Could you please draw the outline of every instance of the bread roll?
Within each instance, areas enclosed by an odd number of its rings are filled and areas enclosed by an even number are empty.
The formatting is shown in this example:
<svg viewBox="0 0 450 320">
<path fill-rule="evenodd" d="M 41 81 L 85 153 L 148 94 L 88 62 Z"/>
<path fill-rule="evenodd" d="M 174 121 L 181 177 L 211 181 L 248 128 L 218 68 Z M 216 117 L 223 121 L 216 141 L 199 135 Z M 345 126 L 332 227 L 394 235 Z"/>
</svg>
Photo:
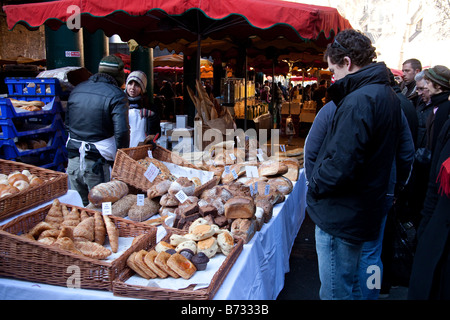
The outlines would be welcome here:
<svg viewBox="0 0 450 320">
<path fill-rule="evenodd" d="M 178 193 L 178 192 L 182 190 L 187 196 L 193 196 L 195 191 L 195 186 L 194 182 L 185 177 L 181 177 L 176 180 L 176 181 L 172 182 L 171 186 L 169 188 L 168 193 L 172 195 L 174 195 Z"/>
<path fill-rule="evenodd" d="M 234 247 L 234 239 L 230 232 L 227 230 L 218 234 L 217 238 L 218 246 L 219 246 L 222 253 L 227 256 L 231 251 Z"/>
<path fill-rule="evenodd" d="M 129 192 L 128 187 L 123 181 L 116 180 L 111 181 L 99 184 L 91 189 L 88 195 L 88 197 L 91 203 L 100 208 L 103 202 L 110 202 L 114 203 L 123 197 Z"/>
<path fill-rule="evenodd" d="M 157 183 L 147 190 L 147 197 L 151 199 L 155 198 L 156 197 L 162 196 L 167 193 L 172 183 L 172 181 L 168 180 L 164 180 L 158 183 Z"/>
<path fill-rule="evenodd" d="M 231 233 L 234 238 L 238 239 L 242 239 L 244 243 L 248 243 L 252 238 L 256 231 L 256 224 L 255 220 L 251 219 L 235 219 L 232 224 L 231 229 Z"/>
<path fill-rule="evenodd" d="M 17 172 L 10 174 L 8 177 L 8 181 L 11 186 L 14 186 L 15 183 L 19 181 L 24 181 L 28 183 L 29 183 L 29 180 L 27 176 L 19 172 Z"/>
<path fill-rule="evenodd" d="M 240 218 L 247 219 L 252 218 L 255 212 L 255 207 L 254 200 L 250 197 L 234 197 L 227 201 L 224 206 L 225 212 L 225 216 L 229 219 L 235 219 Z"/>
<path fill-rule="evenodd" d="M 218 246 L 217 239 L 214 237 L 210 237 L 205 239 L 198 242 L 197 245 L 197 250 L 198 252 L 202 252 L 210 259 L 215 256 L 219 248 Z"/>
</svg>

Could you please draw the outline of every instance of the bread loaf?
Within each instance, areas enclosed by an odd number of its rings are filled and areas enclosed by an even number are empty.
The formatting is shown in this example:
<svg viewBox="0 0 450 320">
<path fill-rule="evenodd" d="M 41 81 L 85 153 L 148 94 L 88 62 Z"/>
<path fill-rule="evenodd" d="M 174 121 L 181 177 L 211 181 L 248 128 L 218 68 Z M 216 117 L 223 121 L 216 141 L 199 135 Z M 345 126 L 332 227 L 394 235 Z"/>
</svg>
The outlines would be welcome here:
<svg viewBox="0 0 450 320">
<path fill-rule="evenodd" d="M 129 209 L 128 213 L 128 217 L 132 220 L 137 222 L 141 222 L 146 220 L 150 218 L 152 216 L 158 213 L 160 206 L 158 203 L 148 198 L 144 198 L 144 205 L 142 206 L 137 205 L 137 203 L 133 204 L 133 206 Z"/>
<path fill-rule="evenodd" d="M 240 218 L 247 219 L 252 218 L 255 212 L 255 206 L 254 201 L 251 197 L 247 197 L 243 196 L 244 197 L 236 197 L 232 198 L 226 202 L 224 207 L 225 211 L 225 216 L 229 219 L 235 219 Z"/>
<path fill-rule="evenodd" d="M 118 217 L 126 217 L 128 214 L 129 209 L 135 204 L 137 203 L 137 195 L 132 194 L 128 194 L 123 197 L 111 205 L 111 214 Z"/>
<path fill-rule="evenodd" d="M 110 202 L 114 203 L 123 197 L 128 193 L 128 186 L 123 181 L 116 180 L 111 181 L 99 184 L 91 189 L 88 195 L 89 200 L 94 206 L 101 207 L 102 202 Z"/>
<path fill-rule="evenodd" d="M 273 176 L 286 174 L 288 171 L 288 167 L 284 164 L 282 162 L 276 161 L 267 161 L 260 165 L 258 169 L 259 175 L 260 176 Z"/>
<path fill-rule="evenodd" d="M 236 239 L 242 239 L 244 243 L 248 243 L 252 238 L 256 231 L 256 223 L 254 219 L 235 219 L 232 224 L 231 228 L 231 232 L 232 236 Z"/>
<path fill-rule="evenodd" d="M 285 177 L 292 181 L 296 181 L 298 180 L 299 170 L 300 165 L 298 160 L 293 158 L 291 159 L 282 159 L 284 160 L 280 161 L 288 167 L 288 172 L 283 175 Z"/>
<path fill-rule="evenodd" d="M 291 180 L 283 176 L 275 178 L 269 179 L 268 183 L 273 189 L 277 190 L 284 195 L 287 195 L 292 191 L 293 187 Z"/>
</svg>

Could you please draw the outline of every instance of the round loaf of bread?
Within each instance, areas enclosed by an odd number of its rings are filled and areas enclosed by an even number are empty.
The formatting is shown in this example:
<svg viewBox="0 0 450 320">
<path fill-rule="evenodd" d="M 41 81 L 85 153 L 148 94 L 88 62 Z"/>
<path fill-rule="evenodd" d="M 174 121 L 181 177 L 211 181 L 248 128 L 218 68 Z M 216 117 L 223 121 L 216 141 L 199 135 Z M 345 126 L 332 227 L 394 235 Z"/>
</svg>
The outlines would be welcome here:
<svg viewBox="0 0 450 320">
<path fill-rule="evenodd" d="M 30 185 L 27 181 L 23 180 L 16 180 L 13 185 L 15 187 L 21 191 L 22 191 L 28 188 Z"/>
<path fill-rule="evenodd" d="M 218 246 L 217 239 L 214 237 L 210 237 L 205 239 L 198 242 L 197 245 L 197 249 L 199 253 L 201 252 L 203 253 L 210 259 L 215 256 L 219 248 Z"/>
<path fill-rule="evenodd" d="M 168 191 L 169 194 L 174 195 L 178 193 L 178 192 L 182 190 L 187 196 L 193 196 L 195 191 L 195 186 L 194 182 L 185 177 L 181 177 L 172 182 L 172 183 Z"/>
<path fill-rule="evenodd" d="M 230 232 L 227 230 L 218 234 L 217 238 L 218 246 L 219 246 L 221 251 L 224 255 L 228 255 L 230 253 L 234 246 L 234 239 Z"/>
</svg>

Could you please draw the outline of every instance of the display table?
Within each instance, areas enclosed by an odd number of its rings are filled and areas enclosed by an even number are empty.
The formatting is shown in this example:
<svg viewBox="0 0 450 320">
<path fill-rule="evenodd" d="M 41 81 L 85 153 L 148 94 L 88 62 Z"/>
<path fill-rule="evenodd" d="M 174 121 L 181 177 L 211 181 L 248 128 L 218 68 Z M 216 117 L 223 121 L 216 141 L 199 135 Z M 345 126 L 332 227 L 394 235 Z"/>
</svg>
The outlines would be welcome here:
<svg viewBox="0 0 450 320">
<path fill-rule="evenodd" d="M 303 168 L 292 192 L 286 199 L 286 201 L 275 206 L 272 219 L 255 235 L 249 243 L 244 245 L 242 252 L 234 264 L 214 298 L 218 300 L 271 300 L 276 299 L 284 284 L 285 273 L 289 272 L 289 258 L 293 244 L 305 216 L 306 198 L 306 182 Z M 114 296 L 112 292 L 82 289 L 74 289 L 38 283 L 34 283 L 7 278 L 0 278 L 0 300 L 32 300 L 36 299 L 41 300 L 48 299 L 57 300 L 110 299 L 127 299 Z M 59 198 L 61 202 L 79 206 L 80 198 L 70 190 L 67 194 Z M 165 230 L 161 228 L 158 232 L 158 239 L 164 236 Z M 1 221 L 1 225 L 8 221 Z"/>
</svg>

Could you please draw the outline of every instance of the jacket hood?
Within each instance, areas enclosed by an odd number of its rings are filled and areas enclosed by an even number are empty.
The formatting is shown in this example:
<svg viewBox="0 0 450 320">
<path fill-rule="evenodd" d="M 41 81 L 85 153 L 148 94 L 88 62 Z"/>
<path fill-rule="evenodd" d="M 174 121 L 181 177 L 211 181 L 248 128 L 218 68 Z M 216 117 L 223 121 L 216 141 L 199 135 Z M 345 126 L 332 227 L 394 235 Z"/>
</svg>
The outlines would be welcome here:
<svg viewBox="0 0 450 320">
<path fill-rule="evenodd" d="M 390 87 L 389 76 L 388 78 L 387 68 L 384 62 L 376 62 L 362 68 L 356 72 L 348 75 L 341 79 L 337 81 L 332 85 L 328 88 L 328 93 L 331 98 L 337 106 L 343 100 L 345 96 L 358 89 L 367 85 L 372 84 L 384 84 Z"/>
<path fill-rule="evenodd" d="M 108 74 L 104 73 L 99 73 L 92 75 L 89 79 L 90 81 L 97 82 L 104 82 L 109 83 L 118 87 L 118 83 L 115 78 Z"/>
</svg>

